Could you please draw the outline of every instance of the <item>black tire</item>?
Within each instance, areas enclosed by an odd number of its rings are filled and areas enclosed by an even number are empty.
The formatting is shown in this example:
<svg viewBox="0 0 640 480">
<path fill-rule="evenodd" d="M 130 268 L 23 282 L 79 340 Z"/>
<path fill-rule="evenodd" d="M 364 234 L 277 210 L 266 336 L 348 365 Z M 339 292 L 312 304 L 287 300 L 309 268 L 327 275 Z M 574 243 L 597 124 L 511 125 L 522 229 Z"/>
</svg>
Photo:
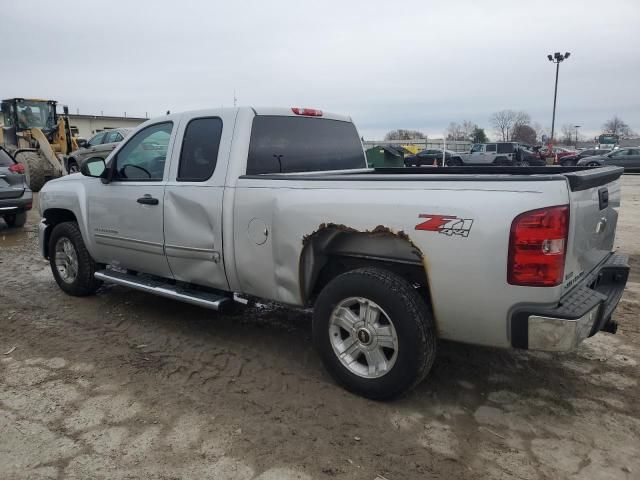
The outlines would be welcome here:
<svg viewBox="0 0 640 480">
<path fill-rule="evenodd" d="M 21 152 L 16 160 L 20 163 L 24 164 L 26 180 L 32 192 L 39 192 L 46 182 L 46 166 L 47 160 L 39 155 L 37 152 L 30 152 Z"/>
<path fill-rule="evenodd" d="M 512 165 L 506 157 L 498 157 L 494 160 L 493 165 L 498 166 L 507 166 Z"/>
<path fill-rule="evenodd" d="M 51 269 L 54 277 L 60 288 L 66 293 L 73 296 L 85 296 L 93 294 L 102 285 L 102 281 L 95 279 L 94 275 L 98 267 L 86 248 L 79 229 L 77 223 L 73 222 L 64 222 L 55 226 L 51 234 L 49 242 L 49 257 Z M 74 248 L 78 264 L 76 277 L 71 282 L 65 281 L 58 270 L 56 263 L 56 246 L 59 241 L 64 238 L 68 239 Z"/>
<path fill-rule="evenodd" d="M 431 368 L 435 357 L 437 340 L 433 318 L 427 305 L 416 289 L 408 281 L 392 272 L 377 268 L 362 268 L 341 274 L 327 284 L 316 300 L 313 317 L 313 341 L 325 367 L 337 382 L 350 391 L 368 398 L 379 400 L 390 399 L 406 393 L 423 380 Z M 330 318 L 336 306 L 345 300 L 353 297 L 362 297 L 379 305 L 386 313 L 394 326 L 398 343 L 397 356 L 393 365 L 387 373 L 375 378 L 366 378 L 352 372 L 342 364 L 332 346 L 330 335 Z"/>
<path fill-rule="evenodd" d="M 79 166 L 77 162 L 74 158 L 70 158 L 68 161 L 67 166 L 67 170 L 69 174 L 76 173 L 80 171 L 80 170 Z"/>
<path fill-rule="evenodd" d="M 586 164 L 588 165 L 586 166 L 595 167 L 599 167 L 602 165 L 597 162 L 590 162 Z"/>
<path fill-rule="evenodd" d="M 17 228 L 22 227 L 25 225 L 27 218 L 27 214 L 25 211 L 20 213 L 7 215 L 3 216 L 5 221 L 10 228 Z"/>
<path fill-rule="evenodd" d="M 446 160 L 447 167 L 448 166 L 462 166 L 462 160 L 458 157 L 453 157 L 453 158 Z"/>
</svg>

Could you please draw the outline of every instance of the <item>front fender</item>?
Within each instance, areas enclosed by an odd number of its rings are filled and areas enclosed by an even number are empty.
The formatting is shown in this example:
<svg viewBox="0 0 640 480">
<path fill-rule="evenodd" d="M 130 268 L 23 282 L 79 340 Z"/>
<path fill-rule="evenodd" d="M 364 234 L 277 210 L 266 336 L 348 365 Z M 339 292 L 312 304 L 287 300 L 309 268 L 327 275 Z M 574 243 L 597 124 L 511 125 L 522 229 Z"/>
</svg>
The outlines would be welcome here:
<svg viewBox="0 0 640 480">
<path fill-rule="evenodd" d="M 39 212 L 44 221 L 46 226 L 50 225 L 55 222 L 56 217 L 55 212 L 67 211 L 73 214 L 81 232 L 85 244 L 90 254 L 93 256 L 95 251 L 95 245 L 88 229 L 88 216 L 87 193 L 90 186 L 87 184 L 94 179 L 90 179 L 79 174 L 75 174 L 47 182 L 39 194 Z M 43 249 L 47 246 L 43 244 Z"/>
</svg>

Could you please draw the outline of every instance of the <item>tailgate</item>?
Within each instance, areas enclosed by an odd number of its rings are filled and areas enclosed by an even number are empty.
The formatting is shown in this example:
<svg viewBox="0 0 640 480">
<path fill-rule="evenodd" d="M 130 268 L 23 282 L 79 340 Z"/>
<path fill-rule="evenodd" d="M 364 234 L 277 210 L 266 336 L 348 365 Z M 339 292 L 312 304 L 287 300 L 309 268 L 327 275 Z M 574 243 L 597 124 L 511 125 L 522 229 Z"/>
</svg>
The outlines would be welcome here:
<svg viewBox="0 0 640 480">
<path fill-rule="evenodd" d="M 618 215 L 617 211 L 620 204 L 620 179 L 623 169 L 612 167 L 587 170 L 568 175 L 570 190 L 570 232 L 564 282 L 565 289 L 571 288 L 584 276 L 605 260 L 613 249 Z"/>
<path fill-rule="evenodd" d="M 8 168 L 0 167 L 0 199 L 20 198 L 24 194 L 25 186 L 22 174 L 16 174 L 8 170 Z"/>
</svg>

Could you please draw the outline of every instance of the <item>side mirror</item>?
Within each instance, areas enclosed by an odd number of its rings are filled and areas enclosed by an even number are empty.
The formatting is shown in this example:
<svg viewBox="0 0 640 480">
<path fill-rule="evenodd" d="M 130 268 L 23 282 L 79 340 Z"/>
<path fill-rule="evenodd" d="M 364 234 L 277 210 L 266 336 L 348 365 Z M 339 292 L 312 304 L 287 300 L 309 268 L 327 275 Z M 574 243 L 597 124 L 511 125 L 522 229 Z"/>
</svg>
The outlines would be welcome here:
<svg viewBox="0 0 640 480">
<path fill-rule="evenodd" d="M 83 139 L 79 139 L 78 141 L 77 139 L 77 144 L 79 148 L 87 148 L 88 144 L 87 140 Z"/>
<path fill-rule="evenodd" d="M 81 173 L 85 176 L 97 178 L 103 178 L 107 170 L 105 160 L 100 157 L 91 157 L 82 163 L 80 170 Z"/>
</svg>

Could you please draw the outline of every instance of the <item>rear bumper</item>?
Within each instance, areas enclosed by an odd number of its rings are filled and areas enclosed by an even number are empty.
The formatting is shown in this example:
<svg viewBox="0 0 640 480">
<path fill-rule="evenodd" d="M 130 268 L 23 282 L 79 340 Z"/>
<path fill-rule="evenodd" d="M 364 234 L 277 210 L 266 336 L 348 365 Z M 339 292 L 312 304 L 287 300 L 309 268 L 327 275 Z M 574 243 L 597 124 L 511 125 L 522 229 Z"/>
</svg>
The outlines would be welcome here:
<svg viewBox="0 0 640 480">
<path fill-rule="evenodd" d="M 31 191 L 27 189 L 21 197 L 17 198 L 0 199 L 0 215 L 7 214 L 11 214 L 20 213 L 31 209 L 32 207 L 33 200 Z"/>
<path fill-rule="evenodd" d="M 627 255 L 611 254 L 602 264 L 588 275 L 568 293 L 562 297 L 559 303 L 552 307 L 520 306 L 511 314 L 511 342 L 513 347 L 527 349 L 551 351 L 570 351 L 586 338 L 601 330 L 614 331 L 616 324 L 610 319 L 624 291 L 629 272 Z"/>
</svg>

